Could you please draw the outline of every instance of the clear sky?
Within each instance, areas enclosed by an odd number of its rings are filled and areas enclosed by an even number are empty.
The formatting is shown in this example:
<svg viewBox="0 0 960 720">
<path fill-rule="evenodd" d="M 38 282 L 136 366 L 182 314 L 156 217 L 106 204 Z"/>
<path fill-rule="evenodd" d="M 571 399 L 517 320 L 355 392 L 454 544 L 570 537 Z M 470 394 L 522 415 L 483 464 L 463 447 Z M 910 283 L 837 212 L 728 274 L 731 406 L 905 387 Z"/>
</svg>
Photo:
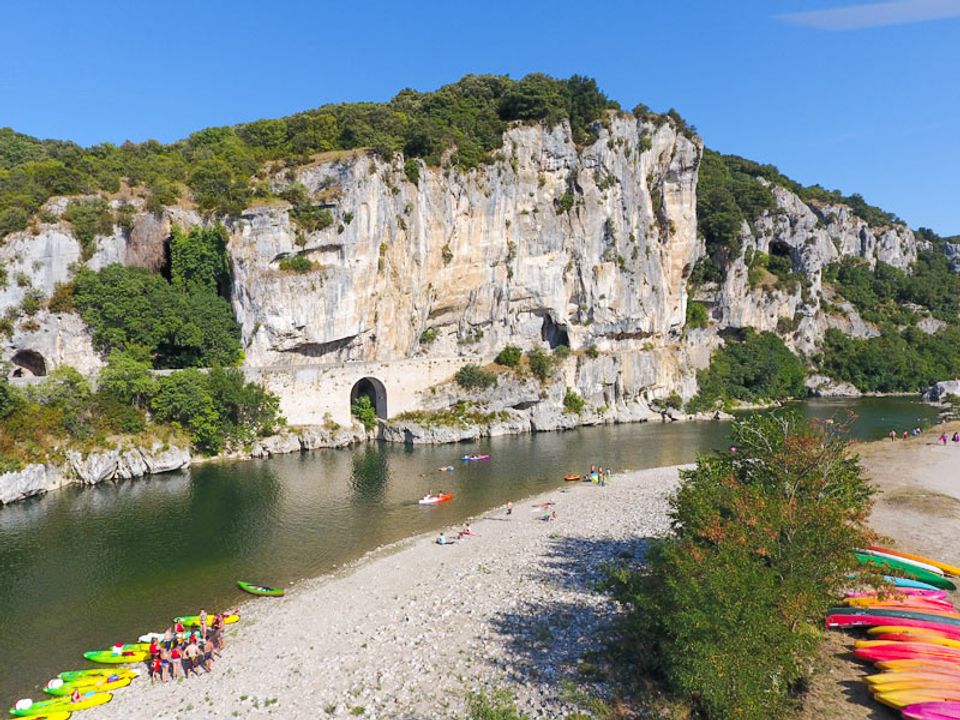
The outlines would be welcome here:
<svg viewBox="0 0 960 720">
<path fill-rule="evenodd" d="M 709 147 L 772 163 L 797 180 L 863 194 L 871 202 L 943 234 L 960 234 L 960 203 L 957 172 L 960 164 L 960 0 L 894 0 L 877 4 L 853 0 L 695 0 L 457 2 L 241 0 L 203 1 L 7 0 L 0 21 L 0 124 L 35 136 L 71 139 L 83 143 L 178 139 L 202 127 L 284 115 L 332 101 L 387 100 L 402 87 L 429 90 L 469 73 L 590 75 L 628 110 L 640 101 L 659 111 L 675 106 L 700 131 Z"/>
</svg>

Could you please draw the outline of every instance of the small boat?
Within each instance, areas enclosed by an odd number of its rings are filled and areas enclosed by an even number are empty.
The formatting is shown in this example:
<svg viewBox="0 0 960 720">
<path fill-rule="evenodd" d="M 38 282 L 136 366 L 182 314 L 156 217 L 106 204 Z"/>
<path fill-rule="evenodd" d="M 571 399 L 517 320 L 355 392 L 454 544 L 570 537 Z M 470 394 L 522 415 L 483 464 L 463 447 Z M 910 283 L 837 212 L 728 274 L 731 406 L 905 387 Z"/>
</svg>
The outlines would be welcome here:
<svg viewBox="0 0 960 720">
<path fill-rule="evenodd" d="M 60 677 L 49 681 L 43 689 L 45 693 L 57 697 L 70 696 L 75 689 L 83 693 L 91 691 L 96 692 L 110 691 L 125 687 L 131 683 L 132 678 L 117 675 L 98 678 L 92 678 L 70 682 L 64 682 Z"/>
<path fill-rule="evenodd" d="M 425 496 L 418 501 L 418 504 L 423 505 L 432 505 L 446 502 L 452 500 L 453 494 L 448 492 L 442 492 L 438 494 L 429 494 Z"/>
<path fill-rule="evenodd" d="M 88 670 L 65 671 L 58 674 L 57 678 L 62 680 L 68 683 L 86 679 L 99 680 L 104 679 L 112 675 L 133 678 L 139 676 L 139 671 L 127 669 L 86 669 Z"/>
<path fill-rule="evenodd" d="M 146 661 L 149 657 L 149 652 L 145 651 L 123 651 L 120 653 L 115 653 L 111 650 L 101 650 L 97 651 L 88 651 L 83 653 L 84 658 L 93 662 L 103 664 L 116 664 L 137 663 Z"/>
<path fill-rule="evenodd" d="M 902 715 L 905 720 L 955 720 L 960 719 L 960 702 L 950 701 L 933 701 L 916 703 L 903 707 L 901 711 Z"/>
<path fill-rule="evenodd" d="M 37 716 L 56 717 L 55 713 L 65 712 L 69 718 L 69 712 L 98 706 L 109 702 L 113 697 L 111 693 L 99 693 L 89 692 L 84 694 L 79 702 L 71 702 L 69 698 L 58 698 L 36 702 L 26 699 L 18 701 L 14 707 L 9 710 L 10 714 L 19 717 L 32 717 Z"/>
<path fill-rule="evenodd" d="M 465 455 L 461 457 L 461 461 L 465 462 L 476 461 L 485 461 L 489 460 L 490 456 L 488 453 L 483 455 Z"/>
<path fill-rule="evenodd" d="M 931 565 L 948 574 L 960 577 L 960 567 L 955 566 L 922 556 L 890 548 L 875 545 L 871 545 L 868 549 L 876 553 L 881 553 L 887 556 L 894 556 L 909 560 L 915 561 L 927 565 Z"/>
<path fill-rule="evenodd" d="M 907 561 L 860 552 L 855 552 L 854 555 L 858 562 L 876 566 L 888 570 L 892 569 L 899 572 L 908 577 L 939 589 L 950 590 L 956 590 L 957 586 L 941 574 L 928 571 Z"/>
<path fill-rule="evenodd" d="M 574 481 L 578 482 L 581 480 L 581 476 L 577 474 L 568 474 L 563 476 L 563 480 L 569 482 L 574 482 Z"/>
<path fill-rule="evenodd" d="M 200 620 L 199 616 L 180 616 L 173 619 L 175 623 L 179 621 L 186 627 L 200 627 Z M 225 624 L 232 624 L 238 622 L 240 618 L 239 614 L 235 611 L 226 611 L 223 616 L 223 620 Z M 216 615 L 210 612 L 207 616 L 207 627 L 211 626 Z"/>
<path fill-rule="evenodd" d="M 249 593 L 260 596 L 277 597 L 283 596 L 286 590 L 269 587 L 238 580 L 237 585 L 243 590 Z"/>
</svg>

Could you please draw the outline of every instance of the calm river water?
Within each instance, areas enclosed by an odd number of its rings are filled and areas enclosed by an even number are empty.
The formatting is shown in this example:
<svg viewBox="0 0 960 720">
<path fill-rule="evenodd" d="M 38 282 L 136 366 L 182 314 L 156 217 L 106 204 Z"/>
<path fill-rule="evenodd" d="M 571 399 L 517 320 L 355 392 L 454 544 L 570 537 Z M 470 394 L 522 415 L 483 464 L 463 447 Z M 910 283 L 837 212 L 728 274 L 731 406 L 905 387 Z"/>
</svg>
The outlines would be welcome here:
<svg viewBox="0 0 960 720">
<path fill-rule="evenodd" d="M 254 461 L 203 465 L 188 471 L 115 484 L 68 489 L 0 509 L 0 697 L 37 696 L 44 681 L 58 671 L 88 666 L 80 653 L 164 627 L 172 616 L 237 604 L 250 597 L 235 588 L 237 578 L 277 585 L 324 574 L 380 545 L 452 524 L 496 506 L 562 485 L 562 474 L 585 471 L 594 462 L 623 471 L 694 461 L 697 453 L 726 446 L 729 424 L 709 423 L 637 424 L 498 438 L 471 444 L 417 448 L 376 444 Z M 810 402 L 801 406 L 810 417 L 828 417 L 850 408 L 860 416 L 852 435 L 868 440 L 936 418 L 932 408 L 903 398 Z M 444 506 L 423 509 L 415 501 L 430 490 L 453 489 L 456 500 Z M 489 463 L 459 463 L 458 457 L 467 452 L 491 453 Z M 439 473 L 438 467 L 455 464 L 454 473 Z"/>
</svg>

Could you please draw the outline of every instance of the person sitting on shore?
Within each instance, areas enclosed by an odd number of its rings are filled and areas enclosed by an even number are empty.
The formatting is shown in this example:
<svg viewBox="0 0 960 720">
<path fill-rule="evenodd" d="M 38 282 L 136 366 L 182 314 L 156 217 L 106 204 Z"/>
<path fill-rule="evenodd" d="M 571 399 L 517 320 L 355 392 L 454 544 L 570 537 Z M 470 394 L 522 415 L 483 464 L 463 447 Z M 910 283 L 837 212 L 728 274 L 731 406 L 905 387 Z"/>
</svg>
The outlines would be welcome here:
<svg viewBox="0 0 960 720">
<path fill-rule="evenodd" d="M 440 532 L 438 539 L 436 540 L 436 544 L 443 545 L 453 544 L 456 541 L 449 539 L 447 539 L 444 532 Z"/>
<path fill-rule="evenodd" d="M 464 527 L 460 532 L 457 537 L 460 539 L 465 537 L 469 537 L 474 535 L 474 534 L 470 527 L 470 523 L 466 523 Z"/>
</svg>

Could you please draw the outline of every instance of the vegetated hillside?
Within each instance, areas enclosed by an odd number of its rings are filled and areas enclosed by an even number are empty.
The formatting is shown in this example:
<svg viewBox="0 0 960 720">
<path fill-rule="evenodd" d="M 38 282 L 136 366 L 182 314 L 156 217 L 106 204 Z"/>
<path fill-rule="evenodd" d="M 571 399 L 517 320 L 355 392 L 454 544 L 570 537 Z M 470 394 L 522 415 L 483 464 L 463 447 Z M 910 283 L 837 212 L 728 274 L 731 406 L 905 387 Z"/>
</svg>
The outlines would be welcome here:
<svg viewBox="0 0 960 720">
<path fill-rule="evenodd" d="M 179 143 L 100 144 L 91 148 L 0 130 L 0 235 L 12 243 L 0 281 L 4 333 L 14 340 L 3 353 L 29 370 L 31 343 L 74 349 L 58 360 L 94 370 L 113 348 L 137 345 L 156 367 L 183 367 L 237 361 L 242 347 L 248 363 L 290 363 L 460 354 L 492 356 L 508 342 L 566 344 L 602 355 L 578 357 L 577 387 L 593 410 L 693 394 L 692 375 L 719 344 L 745 343 L 725 354 L 694 406 L 708 407 L 725 399 L 769 400 L 797 390 L 796 372 L 752 386 L 764 366 L 751 351 L 801 353 L 801 365 L 869 390 L 912 389 L 954 371 L 956 279 L 946 259 L 960 257 L 960 247 L 924 228 L 912 233 L 896 216 L 868 204 L 860 195 L 798 185 L 771 166 L 700 148 L 699 138 L 675 111 L 658 116 L 643 105 L 626 114 L 588 78 L 556 79 L 537 74 L 520 79 L 473 75 L 431 93 L 403 90 L 387 103 L 333 104 L 284 118 L 198 131 Z M 176 278 L 175 257 L 221 265 L 215 292 L 198 293 Z M 210 226 L 226 223 L 212 255 L 208 236 L 173 228 Z M 138 305 L 155 309 L 143 329 L 129 325 Z M 905 354 L 912 371 L 882 366 L 880 359 Z M 601 370 L 604 354 L 620 353 L 614 366 Z M 79 243 L 76 266 L 62 262 Z M 239 329 L 223 312 L 231 302 Z M 923 291 L 933 284 L 943 290 L 936 298 Z M 632 379 L 610 384 L 611 373 Z M 114 262 L 146 268 L 109 268 Z"/>
</svg>

